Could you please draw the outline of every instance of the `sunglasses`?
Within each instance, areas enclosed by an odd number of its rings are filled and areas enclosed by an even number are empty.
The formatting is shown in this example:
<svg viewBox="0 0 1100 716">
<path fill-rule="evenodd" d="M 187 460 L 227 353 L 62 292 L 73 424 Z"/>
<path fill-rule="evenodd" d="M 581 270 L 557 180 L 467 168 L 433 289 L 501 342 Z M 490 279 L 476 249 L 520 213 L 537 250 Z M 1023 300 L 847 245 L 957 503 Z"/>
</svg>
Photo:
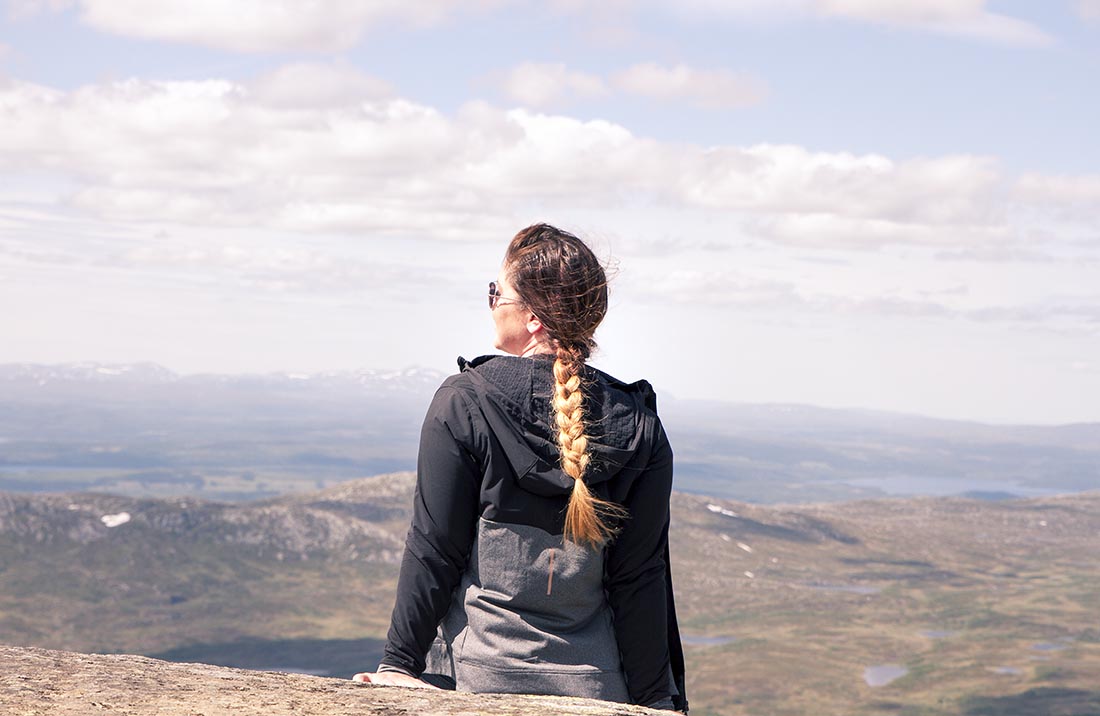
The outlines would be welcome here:
<svg viewBox="0 0 1100 716">
<path fill-rule="evenodd" d="M 501 292 L 495 281 L 489 282 L 488 299 L 489 306 L 491 310 L 503 303 L 522 303 L 518 298 L 511 298 L 502 296 Z"/>
</svg>

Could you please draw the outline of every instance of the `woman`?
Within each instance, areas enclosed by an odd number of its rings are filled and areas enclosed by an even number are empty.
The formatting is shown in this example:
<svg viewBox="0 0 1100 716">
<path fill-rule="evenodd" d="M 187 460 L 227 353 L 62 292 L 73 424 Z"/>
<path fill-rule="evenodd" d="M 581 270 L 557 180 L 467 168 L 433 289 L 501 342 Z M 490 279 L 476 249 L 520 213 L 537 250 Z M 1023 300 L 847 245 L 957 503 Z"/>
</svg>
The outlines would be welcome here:
<svg viewBox="0 0 1100 716">
<path fill-rule="evenodd" d="M 356 681 L 429 688 L 439 684 L 465 691 L 571 695 L 685 710 L 682 652 L 675 618 L 668 561 L 669 498 L 672 480 L 672 452 L 656 412 L 655 395 L 646 381 L 627 385 L 585 364 L 595 344 L 592 336 L 607 310 L 607 282 L 603 268 L 590 249 L 575 236 L 542 223 L 520 231 L 509 244 L 498 280 L 490 284 L 489 304 L 496 329 L 496 347 L 512 355 L 458 361 L 462 372 L 447 379 L 435 395 L 423 426 L 413 510 L 385 654 L 377 673 L 356 674 Z"/>
</svg>

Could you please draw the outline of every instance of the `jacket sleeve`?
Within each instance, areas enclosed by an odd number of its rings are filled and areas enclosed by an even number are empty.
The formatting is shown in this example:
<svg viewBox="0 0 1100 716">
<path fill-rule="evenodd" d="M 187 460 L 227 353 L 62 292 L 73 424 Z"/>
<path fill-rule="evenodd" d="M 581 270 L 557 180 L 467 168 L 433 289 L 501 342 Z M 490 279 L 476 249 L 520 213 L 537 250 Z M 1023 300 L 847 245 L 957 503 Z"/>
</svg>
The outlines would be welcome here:
<svg viewBox="0 0 1100 716">
<path fill-rule="evenodd" d="M 670 658 L 667 637 L 666 565 L 665 556 L 668 542 L 669 506 L 673 472 L 673 454 L 663 429 L 658 421 L 656 447 L 644 472 L 635 480 L 623 504 L 630 514 L 608 552 L 608 596 L 614 619 L 614 627 L 631 701 L 643 705 L 656 705 L 670 698 L 669 679 Z"/>
<path fill-rule="evenodd" d="M 425 670 L 425 659 L 467 563 L 479 512 L 480 472 L 477 458 L 472 454 L 473 436 L 470 413 L 462 396 L 455 388 L 445 384 L 436 393 L 422 427 L 412 517 L 399 574 L 396 601 L 381 665 L 388 670 L 400 670 L 416 677 Z"/>
</svg>

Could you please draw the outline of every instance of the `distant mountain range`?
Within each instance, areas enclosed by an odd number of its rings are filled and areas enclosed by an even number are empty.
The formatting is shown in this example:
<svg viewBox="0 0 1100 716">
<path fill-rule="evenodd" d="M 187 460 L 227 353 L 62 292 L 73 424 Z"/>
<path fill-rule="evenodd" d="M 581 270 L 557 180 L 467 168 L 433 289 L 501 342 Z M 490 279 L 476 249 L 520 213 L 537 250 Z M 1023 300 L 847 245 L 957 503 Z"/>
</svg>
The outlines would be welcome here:
<svg viewBox="0 0 1100 716">
<path fill-rule="evenodd" d="M 0 364 L 0 490 L 27 491 L 89 490 L 140 496 L 192 495 L 215 499 L 260 499 L 287 492 L 321 488 L 349 478 L 414 468 L 420 422 L 431 396 L 446 374 L 426 369 L 254 375 L 178 375 L 156 364 L 112 365 L 83 363 L 62 365 Z M 759 502 L 812 502 L 892 495 L 967 495 L 994 498 L 1074 492 L 1100 488 L 1100 423 L 1053 426 L 998 426 L 875 411 L 826 409 L 802 405 L 745 404 L 690 400 L 661 395 L 659 408 L 676 450 L 678 490 Z"/>
<path fill-rule="evenodd" d="M 197 385 L 210 382 L 225 383 L 277 385 L 304 381 L 316 385 L 341 385 L 355 384 L 373 390 L 381 388 L 402 392 L 424 387 L 434 389 L 447 374 L 429 369 L 413 368 L 391 371 L 365 369 L 354 371 L 332 371 L 316 373 L 275 373 L 246 375 L 224 374 L 202 374 L 180 375 L 154 363 L 118 364 L 103 364 L 92 362 L 62 364 L 0 364 L 0 383 L 14 386 L 34 384 L 40 387 L 52 384 L 109 383 L 117 386 L 123 384 L 184 384 Z"/>
</svg>

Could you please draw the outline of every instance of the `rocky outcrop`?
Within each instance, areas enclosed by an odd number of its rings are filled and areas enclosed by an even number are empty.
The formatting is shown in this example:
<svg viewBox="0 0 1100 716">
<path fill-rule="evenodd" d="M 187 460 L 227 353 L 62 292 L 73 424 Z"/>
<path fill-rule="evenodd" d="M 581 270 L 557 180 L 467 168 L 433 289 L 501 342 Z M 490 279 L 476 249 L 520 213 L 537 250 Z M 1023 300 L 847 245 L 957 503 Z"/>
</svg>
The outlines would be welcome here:
<svg viewBox="0 0 1100 716">
<path fill-rule="evenodd" d="M 96 493 L 30 494 L 0 492 L 0 537 L 7 536 L 34 546 L 62 546 L 107 541 L 148 543 L 152 540 L 169 540 L 177 546 L 213 543 L 243 547 L 258 553 L 279 554 L 289 559 L 323 556 L 343 559 L 353 554 L 358 561 L 398 564 L 408 523 L 415 474 L 396 473 L 348 482 L 320 491 L 259 501 L 235 503 L 212 502 L 191 498 L 136 498 Z"/>
<path fill-rule="evenodd" d="M 670 713 L 594 700 L 557 697 L 459 693 L 377 686 L 338 679 L 284 673 L 251 671 L 200 664 L 178 664 L 132 655 L 100 655 L 29 648 L 0 646 L 0 713 L 10 716 L 88 716 L 94 714 L 118 714 L 126 716 L 343 716 L 471 716 L 478 713 L 506 716 L 560 716 L 567 713 L 588 716 L 620 716 Z"/>
</svg>

